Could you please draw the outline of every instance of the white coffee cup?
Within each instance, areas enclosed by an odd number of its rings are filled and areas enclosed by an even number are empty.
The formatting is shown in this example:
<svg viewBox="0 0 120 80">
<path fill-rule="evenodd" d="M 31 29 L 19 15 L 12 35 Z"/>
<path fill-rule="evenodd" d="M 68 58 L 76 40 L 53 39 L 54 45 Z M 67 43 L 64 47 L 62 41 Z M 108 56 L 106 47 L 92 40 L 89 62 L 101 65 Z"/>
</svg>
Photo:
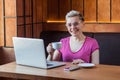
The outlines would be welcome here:
<svg viewBox="0 0 120 80">
<path fill-rule="evenodd" d="M 62 43 L 60 42 L 52 42 L 52 45 L 53 49 L 60 49 L 62 45 Z"/>
</svg>

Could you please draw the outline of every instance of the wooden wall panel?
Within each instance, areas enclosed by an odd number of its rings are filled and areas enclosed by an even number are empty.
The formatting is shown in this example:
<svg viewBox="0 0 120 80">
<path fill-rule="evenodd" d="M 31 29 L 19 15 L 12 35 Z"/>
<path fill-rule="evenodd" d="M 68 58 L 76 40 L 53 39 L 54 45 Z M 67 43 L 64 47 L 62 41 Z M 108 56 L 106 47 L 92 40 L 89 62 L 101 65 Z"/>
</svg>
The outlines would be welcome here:
<svg viewBox="0 0 120 80">
<path fill-rule="evenodd" d="M 110 22 L 110 0 L 98 0 L 98 10 L 97 8 L 98 14 L 97 13 L 98 18 L 98 22 L 104 22 L 102 23 Z"/>
<path fill-rule="evenodd" d="M 24 0 L 20 1 L 22 2 L 18 1 L 17 3 L 18 5 L 18 2 L 22 4 L 21 5 L 24 7 L 19 6 L 22 8 L 22 13 L 18 16 L 17 20 L 18 18 L 17 23 L 18 21 L 17 26 L 18 26 L 17 29 L 17 35 L 21 37 L 29 37 L 29 38 L 33 37 L 37 37 L 38 39 L 38 34 L 39 32 L 39 36 L 42 28 L 43 27 L 39 24 L 42 24 L 42 18 L 43 18 L 42 14 L 43 16 L 42 11 L 43 9 L 42 8 L 43 4 L 42 6 L 43 0 L 25 0 L 25 3 Z M 16 10 L 19 11 L 21 10 Z M 41 30 L 36 30 L 39 29 Z M 19 7 L 18 9 L 20 9 Z"/>
<path fill-rule="evenodd" d="M 24 14 L 23 8 L 24 10 L 23 1 L 24 0 L 18 0 L 16 1 L 16 5 L 17 11 L 16 9 L 17 15 L 17 25 L 23 25 L 24 23 L 24 17 L 22 16 L 24 16 L 23 12 Z M 17 27 L 18 29 L 17 28 L 18 32 L 17 30 L 18 34 L 18 35 L 22 36 L 18 33 L 20 33 L 21 27 Z M 20 29 L 20 30 L 19 31 L 19 29 Z M 21 30 L 21 32 L 22 32 L 22 31 Z"/>
<path fill-rule="evenodd" d="M 85 21 L 88 22 L 96 22 L 96 0 L 84 0 L 84 13 Z"/>
<path fill-rule="evenodd" d="M 17 29 L 17 33 L 19 36 L 20 37 L 27 37 L 40 38 L 40 34 L 42 30 L 42 24 L 33 24 L 34 28 L 33 26 L 33 29 L 31 25 L 26 25 L 26 29 L 24 26 L 18 26 Z"/>
<path fill-rule="evenodd" d="M 33 13 L 33 23 L 36 23 L 37 21 L 37 15 L 36 17 L 37 13 L 36 11 L 37 11 L 36 5 L 37 1 L 38 0 L 33 0 L 33 11 L 32 9 Z"/>
<path fill-rule="evenodd" d="M 4 41 L 5 46 L 13 46 L 12 39 L 13 36 L 17 36 L 16 33 L 16 0 L 2 0 L 5 1 L 3 3 L 4 7 L 3 5 L 4 15 L 3 16 L 4 20 L 4 24 L 5 32 L 4 31 L 5 35 L 4 34 L 5 43 Z"/>
<path fill-rule="evenodd" d="M 71 1 L 69 0 L 59 0 L 59 8 L 58 6 L 59 10 L 59 20 L 65 20 L 65 16 L 67 12 L 71 10 Z"/>
<path fill-rule="evenodd" d="M 16 0 L 4 0 L 5 2 L 4 1 L 5 5 L 5 16 L 16 16 Z"/>
<path fill-rule="evenodd" d="M 25 16 L 31 16 L 32 12 L 31 7 L 31 0 L 25 0 Z"/>
<path fill-rule="evenodd" d="M 23 6 L 24 8 L 23 4 L 23 0 L 16 0 L 16 4 L 17 12 L 17 16 L 23 16 Z"/>
<path fill-rule="evenodd" d="M 22 17 L 17 17 L 17 25 L 23 25 L 24 23 L 24 18 Z"/>
<path fill-rule="evenodd" d="M 36 5 L 36 10 L 37 22 L 42 22 L 42 16 L 43 18 L 42 14 L 43 16 L 42 11 L 42 5 L 43 7 L 42 3 L 43 5 L 43 0 L 37 0 L 36 3 L 35 7 Z M 33 13 L 34 13 L 34 12 L 33 11 Z"/>
<path fill-rule="evenodd" d="M 120 33 L 120 24 L 118 23 L 119 24 L 109 23 L 111 24 L 107 23 L 109 24 L 105 23 L 107 24 L 95 24 L 96 26 L 94 28 L 94 32 L 105 32 L 116 33 Z"/>
<path fill-rule="evenodd" d="M 41 0 L 33 0 L 33 2 L 31 6 L 31 10 L 32 12 L 31 16 L 33 16 L 33 23 L 43 22 L 42 21 L 42 16 L 43 18 L 42 13 L 42 7 L 43 3 L 42 5 L 43 1 Z M 33 9 L 32 7 L 33 5 Z M 31 3 L 30 2 L 30 4 L 31 4 Z"/>
<path fill-rule="evenodd" d="M 67 31 L 67 29 L 65 25 L 65 23 L 44 23 L 43 25 L 43 29 L 41 30 L 46 31 Z"/>
<path fill-rule="evenodd" d="M 43 26 L 43 31 L 67 31 L 67 27 L 66 29 L 65 23 L 45 23 L 43 24 L 44 28 Z M 85 26 L 82 31 L 87 32 L 94 32 L 94 27 L 97 25 L 93 24 L 85 24 Z M 56 28 L 56 26 L 57 26 L 57 27 Z"/>
<path fill-rule="evenodd" d="M 34 33 L 33 36 L 35 38 L 40 38 L 40 34 L 42 31 L 42 24 L 34 24 L 33 33 Z"/>
<path fill-rule="evenodd" d="M 37 17 L 40 17 L 36 14 L 36 10 L 37 8 L 36 8 L 38 5 L 36 5 L 38 3 L 36 2 L 37 0 L 25 0 L 25 13 L 23 17 L 24 17 L 24 20 L 25 20 L 24 25 L 28 26 L 27 25 L 32 25 L 32 23 L 36 23 L 37 20 Z M 34 5 L 34 2 L 35 2 L 35 5 Z M 26 33 L 26 36 L 27 36 L 27 33 Z M 35 7 L 32 6 L 35 6 Z M 28 33 L 29 34 L 29 32 Z M 35 5 L 36 5 L 36 6 Z M 33 9 L 34 8 L 34 9 Z M 34 11 L 33 10 L 34 10 Z M 33 21 L 34 21 L 34 22 Z M 27 24 L 27 25 L 26 24 Z M 29 28 L 28 29 L 29 29 Z"/>
<path fill-rule="evenodd" d="M 48 15 L 47 17 L 47 11 L 48 7 L 47 9 L 48 5 L 47 6 L 48 1 L 47 0 L 43 0 L 42 13 L 43 18 L 42 16 L 43 20 L 41 21 L 46 22 L 47 22 L 48 17 L 47 19 Z"/>
<path fill-rule="evenodd" d="M 110 23 L 112 24 L 103 23 L 105 24 L 91 23 L 86 23 L 85 26 L 82 31 L 85 32 L 94 32 L 92 33 L 106 32 L 111 33 L 111 32 L 115 33 L 119 33 L 120 31 L 120 24 L 118 23 L 119 24 Z M 48 23 L 43 25 L 44 27 L 43 26 L 43 31 L 67 31 L 67 29 L 64 24 L 66 23 Z M 56 28 L 56 26 L 57 26 L 57 27 Z"/>
<path fill-rule="evenodd" d="M 26 32 L 25 30 L 26 34 L 26 36 L 24 37 L 31 38 L 32 36 L 32 26 L 30 25 L 26 25 L 26 30 L 25 28 Z"/>
<path fill-rule="evenodd" d="M 5 32 L 6 36 L 6 46 L 13 46 L 12 42 L 12 38 L 13 36 L 17 36 L 16 33 L 17 35 L 16 29 L 17 31 L 16 26 L 16 19 L 14 18 L 6 18 L 5 21 L 6 25 L 5 30 L 6 28 Z"/>
<path fill-rule="evenodd" d="M 120 7 L 119 9 L 120 5 L 120 0 L 70 0 L 70 4 L 65 2 L 66 5 L 61 5 L 62 3 L 62 0 L 58 0 L 61 2 L 61 4 L 59 4 L 59 5 L 63 7 L 67 5 L 67 4 L 70 5 L 70 8 L 73 9 L 77 10 L 83 13 L 83 14 L 85 18 L 86 25 L 83 29 L 83 31 L 88 32 L 120 32 L 120 27 L 119 29 L 120 24 L 114 24 L 110 22 L 112 21 L 113 23 L 113 21 L 118 23 L 119 21 L 120 23 Z M 47 31 L 51 30 L 62 31 L 66 31 L 66 29 L 64 23 L 61 23 L 59 22 L 61 19 L 54 19 L 56 18 L 52 19 L 55 21 L 55 20 L 59 21 L 57 23 L 56 22 L 48 23 L 44 23 L 43 26 L 43 30 Z M 58 9 L 58 14 L 60 11 L 62 15 L 62 10 L 59 6 Z M 47 13 L 47 15 L 51 16 L 51 14 Z M 55 14 L 55 16 L 60 16 L 57 14 Z M 56 5 L 55 3 L 52 4 Z M 49 7 L 48 7 L 49 9 L 51 8 Z M 46 0 L 49 1 L 51 0 Z M 100 23 L 102 24 L 99 24 Z"/>
<path fill-rule="evenodd" d="M 112 17 L 111 21 L 114 22 L 119 22 L 120 24 L 120 0 L 111 0 L 112 2 L 112 7 L 111 5 L 112 9 L 111 7 L 112 13 Z"/>
<path fill-rule="evenodd" d="M 2 0 L 0 0 L 0 46 L 4 46 L 4 33 L 3 20 L 3 6 L 2 2 L 3 4 Z"/>
<path fill-rule="evenodd" d="M 58 0 L 48 0 L 47 5 L 48 5 L 47 8 L 47 14 L 48 20 L 58 20 L 59 17 L 58 12 L 59 12 L 58 7 L 59 7 Z"/>
<path fill-rule="evenodd" d="M 26 23 L 24 24 L 32 24 L 32 19 L 33 18 L 29 17 L 24 18 L 26 19 Z"/>
<path fill-rule="evenodd" d="M 75 10 L 79 11 L 82 15 L 83 13 L 83 0 L 72 0 L 72 9 Z"/>
<path fill-rule="evenodd" d="M 17 26 L 17 35 L 20 37 L 24 37 L 25 35 L 25 31 L 24 26 Z"/>
</svg>

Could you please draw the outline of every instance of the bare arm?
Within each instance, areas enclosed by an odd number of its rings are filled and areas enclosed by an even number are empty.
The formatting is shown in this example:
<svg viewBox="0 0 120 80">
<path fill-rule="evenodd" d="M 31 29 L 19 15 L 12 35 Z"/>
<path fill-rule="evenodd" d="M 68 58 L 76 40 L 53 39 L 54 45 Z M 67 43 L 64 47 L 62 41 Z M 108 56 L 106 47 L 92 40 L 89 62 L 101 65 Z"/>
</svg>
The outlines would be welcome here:
<svg viewBox="0 0 120 80">
<path fill-rule="evenodd" d="M 48 55 L 47 60 L 53 61 L 51 60 L 55 61 L 59 61 L 61 56 L 61 55 L 58 50 L 54 50 L 52 47 L 51 42 L 49 45 L 48 43 L 47 49 Z"/>
<path fill-rule="evenodd" d="M 91 62 L 95 64 L 99 64 L 99 50 L 95 50 L 92 54 L 91 58 Z"/>
<path fill-rule="evenodd" d="M 59 61 L 61 57 L 61 55 L 58 50 L 55 50 L 53 53 L 48 55 L 47 60 L 54 61 Z"/>
</svg>

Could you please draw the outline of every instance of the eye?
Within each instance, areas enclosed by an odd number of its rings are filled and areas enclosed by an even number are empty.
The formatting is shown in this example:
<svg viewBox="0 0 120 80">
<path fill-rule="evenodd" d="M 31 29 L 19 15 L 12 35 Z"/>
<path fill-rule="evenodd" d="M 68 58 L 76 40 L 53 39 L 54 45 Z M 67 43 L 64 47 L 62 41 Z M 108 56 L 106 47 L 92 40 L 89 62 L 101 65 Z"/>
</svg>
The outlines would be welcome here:
<svg viewBox="0 0 120 80">
<path fill-rule="evenodd" d="M 65 25 L 69 27 L 73 25 L 71 23 L 67 23 L 67 24 Z"/>
<path fill-rule="evenodd" d="M 78 26 L 79 24 L 79 22 L 75 22 L 73 23 L 67 23 L 66 26 L 71 27 L 73 25 L 74 26 Z"/>
<path fill-rule="evenodd" d="M 74 25 L 75 26 L 76 26 L 80 23 L 76 22 L 72 24 Z"/>
<path fill-rule="evenodd" d="M 72 24 L 70 23 L 68 23 L 68 26 L 72 26 Z"/>
</svg>

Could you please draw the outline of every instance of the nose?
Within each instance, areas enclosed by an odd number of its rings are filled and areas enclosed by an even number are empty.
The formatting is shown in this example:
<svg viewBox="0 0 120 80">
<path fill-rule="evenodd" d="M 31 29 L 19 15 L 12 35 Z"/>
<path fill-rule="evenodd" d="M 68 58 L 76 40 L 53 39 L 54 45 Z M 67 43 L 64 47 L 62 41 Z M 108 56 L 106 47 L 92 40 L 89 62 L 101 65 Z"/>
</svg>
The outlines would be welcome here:
<svg viewBox="0 0 120 80">
<path fill-rule="evenodd" d="M 75 28 L 76 26 L 72 24 L 71 27 L 71 28 Z"/>
</svg>

